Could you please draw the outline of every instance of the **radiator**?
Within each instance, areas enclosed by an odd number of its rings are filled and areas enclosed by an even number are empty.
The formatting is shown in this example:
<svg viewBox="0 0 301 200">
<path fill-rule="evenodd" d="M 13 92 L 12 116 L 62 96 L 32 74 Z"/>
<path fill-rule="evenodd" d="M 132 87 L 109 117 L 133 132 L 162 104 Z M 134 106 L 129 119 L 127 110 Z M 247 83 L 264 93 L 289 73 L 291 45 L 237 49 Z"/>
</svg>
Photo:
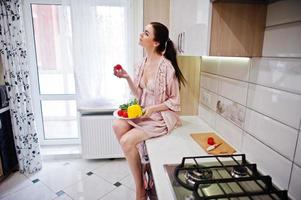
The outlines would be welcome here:
<svg viewBox="0 0 301 200">
<path fill-rule="evenodd" d="M 81 145 L 82 147 L 82 157 L 86 159 L 110 158 L 119 158 L 124 157 L 119 144 L 116 138 L 112 128 L 112 124 L 114 117 L 111 115 L 81 115 L 80 118 Z"/>
</svg>

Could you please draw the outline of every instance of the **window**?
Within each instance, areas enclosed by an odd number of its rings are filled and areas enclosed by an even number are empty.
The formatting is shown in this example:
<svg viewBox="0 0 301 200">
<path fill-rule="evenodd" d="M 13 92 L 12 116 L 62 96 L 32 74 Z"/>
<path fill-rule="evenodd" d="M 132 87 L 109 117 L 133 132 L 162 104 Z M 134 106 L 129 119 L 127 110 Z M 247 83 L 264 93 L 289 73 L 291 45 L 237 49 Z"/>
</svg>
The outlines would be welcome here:
<svg viewBox="0 0 301 200">
<path fill-rule="evenodd" d="M 89 37 L 79 41 L 76 37 L 82 37 L 86 35 L 73 35 L 74 23 L 72 16 L 71 8 L 67 6 L 62 6 L 62 2 L 57 0 L 24 0 L 25 25 L 27 36 L 31 70 L 31 78 L 32 84 L 34 109 L 39 136 L 41 144 L 62 144 L 79 143 L 78 117 L 79 113 L 77 112 L 78 100 L 81 95 L 81 91 L 84 92 L 84 99 L 88 99 L 89 95 L 93 97 L 88 103 L 95 101 L 94 97 L 98 97 L 101 95 L 106 97 L 110 95 L 111 100 L 120 98 L 120 91 L 125 91 L 125 84 L 122 82 L 111 84 L 117 79 L 112 76 L 112 67 L 116 64 L 117 60 L 127 66 L 133 65 L 134 57 L 138 57 L 143 53 L 128 48 L 129 44 L 138 39 L 138 28 L 131 28 L 136 21 L 141 24 L 140 30 L 142 30 L 142 21 L 136 20 L 129 22 L 129 16 L 133 18 L 136 14 L 128 10 L 143 6 L 135 0 L 98 0 L 95 8 L 96 14 L 94 27 L 98 28 L 96 38 L 102 38 L 101 42 L 94 41 L 97 45 L 101 45 L 102 52 L 93 53 L 79 48 L 75 48 L 77 41 L 82 42 Z M 93 68 L 90 62 L 91 60 L 98 65 Z M 132 31 L 125 33 L 124 28 Z M 88 75 L 81 80 L 80 80 L 83 75 Z M 87 61 L 83 59 L 91 56 Z M 131 67 L 127 71 L 132 72 Z M 81 76 L 76 76 L 76 72 Z"/>
</svg>

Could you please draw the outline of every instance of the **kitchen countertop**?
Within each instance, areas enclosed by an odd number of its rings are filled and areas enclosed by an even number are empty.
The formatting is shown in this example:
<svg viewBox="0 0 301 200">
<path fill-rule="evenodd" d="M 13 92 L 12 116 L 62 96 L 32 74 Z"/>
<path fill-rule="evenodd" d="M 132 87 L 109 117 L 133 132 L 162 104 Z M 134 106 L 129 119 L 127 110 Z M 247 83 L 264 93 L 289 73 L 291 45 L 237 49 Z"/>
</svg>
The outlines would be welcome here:
<svg viewBox="0 0 301 200">
<path fill-rule="evenodd" d="M 161 137 L 151 139 L 146 141 L 146 144 L 151 166 L 152 171 L 156 188 L 157 195 L 159 200 L 170 200 L 174 199 L 172 188 L 167 175 L 163 166 L 165 164 L 179 164 L 184 156 L 199 156 L 208 155 L 190 136 L 191 133 L 208 132 L 216 132 L 209 125 L 197 116 L 182 116 L 181 119 L 183 125 L 173 130 L 171 134 Z"/>
</svg>

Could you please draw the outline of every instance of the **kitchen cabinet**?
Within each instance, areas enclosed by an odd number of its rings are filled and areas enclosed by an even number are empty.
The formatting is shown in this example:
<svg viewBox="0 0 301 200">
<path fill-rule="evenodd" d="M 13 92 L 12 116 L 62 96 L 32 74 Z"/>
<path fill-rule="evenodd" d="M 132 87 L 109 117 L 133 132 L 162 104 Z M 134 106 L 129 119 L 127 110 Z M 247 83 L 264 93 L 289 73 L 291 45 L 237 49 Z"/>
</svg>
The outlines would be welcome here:
<svg viewBox="0 0 301 200">
<path fill-rule="evenodd" d="M 266 14 L 267 8 L 266 4 L 255 4 L 235 3 L 231 3 L 217 2 L 212 5 L 211 35 L 210 44 L 210 48 L 209 55 L 216 56 L 238 56 L 253 57 L 262 55 L 262 50 L 265 26 L 266 18 Z"/>
<path fill-rule="evenodd" d="M 179 53 L 183 55 L 194 56 L 206 55 L 208 51 L 208 42 L 209 29 L 210 5 L 210 0 L 190 0 L 186 1 L 180 0 L 170 0 L 170 39 L 174 42 Z"/>
<path fill-rule="evenodd" d="M 150 22 L 157 21 L 162 23 L 168 27 L 169 27 L 169 14 L 170 4 L 169 0 L 144 0 L 143 3 L 143 13 L 144 17 L 143 22 L 144 26 L 150 23 Z"/>
<path fill-rule="evenodd" d="M 185 86 L 181 85 L 180 92 L 181 106 L 181 110 L 180 115 L 186 116 L 189 115 L 197 115 L 198 113 L 199 98 L 200 86 L 200 73 L 201 59 L 200 57 L 192 56 L 178 56 L 177 59 L 179 67 L 181 71 L 187 82 Z"/>
<path fill-rule="evenodd" d="M 176 0 L 171 0 L 170 5 L 170 26 L 171 38 L 176 44 L 179 53 L 183 55 L 197 55 L 201 56 L 205 55 L 214 56 L 241 56 L 248 57 L 261 56 L 262 50 L 265 26 L 267 8 L 267 4 L 253 4 L 234 2 L 213 1 L 207 0 L 198 1 L 196 0 L 190 0 L 188 6 L 186 1 Z"/>
</svg>

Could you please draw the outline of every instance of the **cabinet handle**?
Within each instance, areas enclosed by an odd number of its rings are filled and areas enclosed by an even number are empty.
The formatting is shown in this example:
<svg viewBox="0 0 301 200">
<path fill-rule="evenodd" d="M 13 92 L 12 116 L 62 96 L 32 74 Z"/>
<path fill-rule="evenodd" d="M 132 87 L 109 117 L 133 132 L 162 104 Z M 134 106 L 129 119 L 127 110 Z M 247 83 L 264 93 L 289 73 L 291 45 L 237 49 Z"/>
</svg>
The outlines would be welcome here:
<svg viewBox="0 0 301 200">
<path fill-rule="evenodd" d="M 182 34 L 184 33 L 180 33 L 180 53 L 183 53 L 182 44 L 182 39 L 183 35 Z"/>
<path fill-rule="evenodd" d="M 185 48 L 185 32 L 183 32 L 182 43 L 181 47 L 182 49 L 182 53 L 184 53 L 184 49 L 182 48 Z"/>
<path fill-rule="evenodd" d="M 177 47 L 179 54 L 180 52 L 180 34 L 178 34 L 178 38 Z"/>
</svg>

